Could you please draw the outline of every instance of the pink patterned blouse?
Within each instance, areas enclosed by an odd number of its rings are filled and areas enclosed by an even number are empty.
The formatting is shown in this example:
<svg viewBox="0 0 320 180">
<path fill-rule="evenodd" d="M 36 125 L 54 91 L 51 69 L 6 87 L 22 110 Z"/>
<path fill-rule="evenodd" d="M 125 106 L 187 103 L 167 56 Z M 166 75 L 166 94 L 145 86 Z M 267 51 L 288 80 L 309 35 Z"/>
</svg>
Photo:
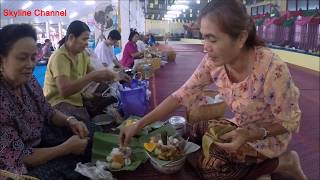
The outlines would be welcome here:
<svg viewBox="0 0 320 180">
<path fill-rule="evenodd" d="M 280 124 L 290 132 L 285 134 L 274 137 L 269 137 L 264 140 L 258 140 L 254 142 L 248 142 L 255 150 L 270 158 L 276 157 L 286 151 L 292 132 L 298 132 L 300 123 L 301 112 L 298 105 L 299 91 L 293 81 L 287 66 L 280 58 L 269 49 L 265 47 L 255 47 L 255 60 L 252 73 L 244 80 L 238 83 L 232 83 L 229 79 L 225 70 L 224 66 L 216 67 L 205 55 L 202 61 L 188 81 L 172 95 L 183 105 L 189 105 L 193 103 L 192 98 L 209 85 L 213 83 L 218 87 L 218 91 L 234 114 L 234 117 L 229 120 L 241 127 L 249 127 L 253 128 L 258 127 L 262 123 L 276 123 Z"/>
<path fill-rule="evenodd" d="M 128 41 L 126 45 L 125 46 L 122 57 L 121 63 L 124 67 L 131 68 L 133 67 L 134 61 L 134 57 L 131 56 L 131 54 L 138 52 L 137 46 L 135 42 L 131 41 Z"/>
</svg>

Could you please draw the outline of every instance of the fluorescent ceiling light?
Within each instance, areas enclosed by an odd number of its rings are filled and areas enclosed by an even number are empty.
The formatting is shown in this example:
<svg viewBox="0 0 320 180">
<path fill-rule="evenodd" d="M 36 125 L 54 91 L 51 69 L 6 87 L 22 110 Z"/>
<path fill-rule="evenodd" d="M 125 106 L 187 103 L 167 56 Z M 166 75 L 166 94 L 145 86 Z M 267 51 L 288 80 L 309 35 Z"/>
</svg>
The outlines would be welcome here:
<svg viewBox="0 0 320 180">
<path fill-rule="evenodd" d="M 170 14 L 165 14 L 164 17 L 167 18 L 176 18 L 177 16 L 178 15 Z"/>
<path fill-rule="evenodd" d="M 197 4 L 200 4 L 200 0 L 197 0 Z"/>
<path fill-rule="evenodd" d="M 41 28 L 37 26 L 35 26 L 35 29 L 39 32 L 43 32 Z"/>
<path fill-rule="evenodd" d="M 177 0 L 173 3 L 176 4 L 178 5 L 179 4 L 189 4 L 189 1 L 185 0 Z"/>
<path fill-rule="evenodd" d="M 50 30 L 55 32 L 56 31 L 53 27 L 49 27 Z"/>
<path fill-rule="evenodd" d="M 89 0 L 91 1 L 85 1 L 85 5 L 94 5 L 95 3 L 95 1 L 93 0 Z"/>
<path fill-rule="evenodd" d="M 69 17 L 71 19 L 77 16 L 78 16 L 78 12 L 72 12 Z"/>
<path fill-rule="evenodd" d="M 20 8 L 24 10 L 25 9 L 29 8 L 33 3 L 32 1 L 29 1 L 27 2 Z"/>
<path fill-rule="evenodd" d="M 48 11 L 53 9 L 54 8 L 50 5 L 49 5 L 45 7 L 44 6 L 43 11 Z"/>
<path fill-rule="evenodd" d="M 187 5 L 173 5 L 169 7 L 169 10 L 184 10 L 189 8 L 189 6 Z"/>
<path fill-rule="evenodd" d="M 162 20 L 172 21 L 174 19 L 170 18 L 162 18 Z"/>
<path fill-rule="evenodd" d="M 178 11 L 170 10 L 172 11 L 167 11 L 166 15 L 167 14 L 171 14 L 180 15 L 181 13 L 181 11 L 177 10 Z"/>
</svg>

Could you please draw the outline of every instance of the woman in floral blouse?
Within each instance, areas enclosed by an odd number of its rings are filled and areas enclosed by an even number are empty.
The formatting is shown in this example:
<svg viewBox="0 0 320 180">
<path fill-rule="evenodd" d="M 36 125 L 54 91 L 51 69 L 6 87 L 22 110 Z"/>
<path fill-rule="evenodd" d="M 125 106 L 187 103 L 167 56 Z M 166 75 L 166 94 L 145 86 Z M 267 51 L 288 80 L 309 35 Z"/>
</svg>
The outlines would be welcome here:
<svg viewBox="0 0 320 180">
<path fill-rule="evenodd" d="M 0 135 L 0 169 L 8 171 L 17 174 L 26 174 L 43 179 L 78 179 L 82 177 L 74 171 L 75 166 L 77 162 L 90 160 L 90 147 L 88 141 L 89 132 L 86 125 L 71 116 L 69 117 L 53 109 L 47 102 L 39 84 L 32 74 L 37 61 L 36 34 L 35 30 L 29 25 L 25 24 L 13 24 L 4 27 L 0 31 Z"/>
<path fill-rule="evenodd" d="M 247 12 L 245 6 L 236 0 L 216 0 L 207 4 L 200 14 L 200 30 L 204 39 L 204 47 L 207 52 L 197 69 L 185 84 L 165 100 L 156 108 L 137 123 L 122 130 L 120 134 L 122 144 L 126 145 L 132 136 L 145 126 L 155 121 L 162 119 L 181 105 L 189 106 L 193 104 L 202 91 L 211 84 L 215 84 L 218 88 L 219 94 L 224 98 L 226 103 L 234 113 L 234 117 L 230 119 L 222 119 L 196 123 L 208 132 L 203 131 L 198 135 L 203 136 L 203 152 L 198 160 L 197 168 L 203 178 L 208 179 L 253 179 L 263 175 L 278 172 L 291 175 L 297 179 L 307 179 L 300 166 L 299 158 L 296 152 L 286 150 L 290 141 L 292 133 L 298 132 L 299 128 L 301 113 L 298 105 L 299 91 L 294 84 L 286 64 L 260 41 L 256 35 L 255 26 Z M 224 143 L 214 141 L 210 133 L 215 123 L 229 124 L 237 128 L 220 137 Z"/>
</svg>

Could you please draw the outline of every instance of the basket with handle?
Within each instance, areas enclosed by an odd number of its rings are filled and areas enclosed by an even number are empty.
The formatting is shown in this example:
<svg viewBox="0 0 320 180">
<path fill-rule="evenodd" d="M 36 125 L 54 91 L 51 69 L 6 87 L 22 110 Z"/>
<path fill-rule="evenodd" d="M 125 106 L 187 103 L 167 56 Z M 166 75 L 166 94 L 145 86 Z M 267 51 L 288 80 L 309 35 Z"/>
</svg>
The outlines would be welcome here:
<svg viewBox="0 0 320 180">
<path fill-rule="evenodd" d="M 38 180 L 40 179 L 31 176 L 25 175 L 19 175 L 5 170 L 1 170 L 0 168 L 0 179 L 5 178 L 10 178 L 16 180 Z"/>
<path fill-rule="evenodd" d="M 161 66 L 161 58 L 156 58 L 158 57 L 154 58 L 145 58 L 145 59 L 147 63 L 147 64 L 151 64 L 153 70 L 156 70 L 160 68 Z"/>
<path fill-rule="evenodd" d="M 218 118 L 223 116 L 225 111 L 225 107 L 226 105 L 224 101 L 222 102 L 220 102 L 212 104 L 199 105 L 198 103 L 194 103 L 193 105 L 186 108 L 186 115 L 188 123 L 203 121 L 214 119 Z M 204 97 L 207 96 L 213 97 L 217 95 L 219 93 L 216 91 L 210 90 L 206 90 L 201 93 L 200 97 Z"/>
<path fill-rule="evenodd" d="M 176 57 L 176 52 L 172 50 L 171 50 L 167 52 L 167 61 L 171 62 L 174 61 L 175 61 Z"/>
</svg>

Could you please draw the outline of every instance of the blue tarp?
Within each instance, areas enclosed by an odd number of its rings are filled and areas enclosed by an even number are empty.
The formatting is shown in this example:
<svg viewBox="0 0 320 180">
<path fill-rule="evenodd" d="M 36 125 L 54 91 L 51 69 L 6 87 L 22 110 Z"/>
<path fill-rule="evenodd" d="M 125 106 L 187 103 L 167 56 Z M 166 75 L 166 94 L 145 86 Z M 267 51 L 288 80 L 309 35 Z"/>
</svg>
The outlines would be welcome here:
<svg viewBox="0 0 320 180">
<path fill-rule="evenodd" d="M 42 87 L 43 87 L 45 75 L 46 69 L 47 68 L 46 65 L 37 65 L 35 68 L 34 72 L 33 73 L 36 78 L 41 86 Z"/>
</svg>

